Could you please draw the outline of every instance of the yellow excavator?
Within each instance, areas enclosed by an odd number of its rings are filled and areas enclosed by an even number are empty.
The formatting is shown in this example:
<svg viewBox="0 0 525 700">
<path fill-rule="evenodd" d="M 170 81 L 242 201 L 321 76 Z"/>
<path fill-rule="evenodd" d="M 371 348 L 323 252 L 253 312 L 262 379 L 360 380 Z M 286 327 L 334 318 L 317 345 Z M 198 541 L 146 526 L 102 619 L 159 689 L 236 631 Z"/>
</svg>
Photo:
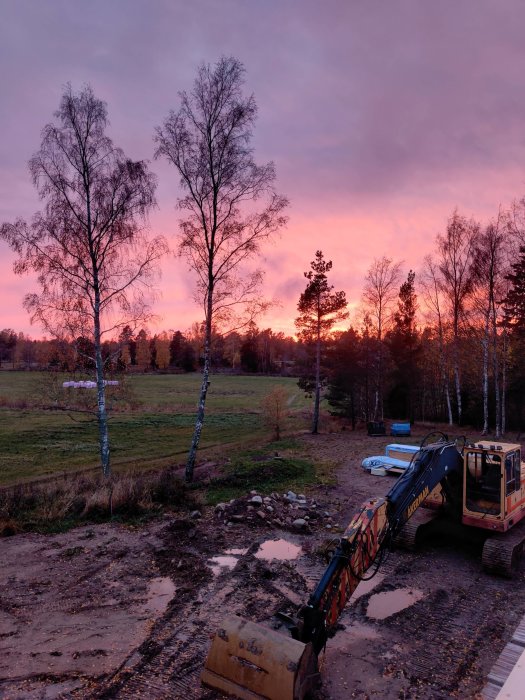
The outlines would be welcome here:
<svg viewBox="0 0 525 700">
<path fill-rule="evenodd" d="M 317 659 L 328 639 L 335 634 L 338 619 L 353 592 L 369 569 L 380 564 L 382 553 L 396 541 L 409 546 L 414 545 L 423 533 L 445 517 L 457 521 L 462 528 L 482 530 L 487 535 L 483 547 L 482 564 L 487 571 L 511 577 L 520 562 L 525 536 L 525 464 L 521 462 L 520 444 L 452 441 L 443 433 L 431 433 L 424 441 L 408 467 L 385 496 L 367 501 L 353 518 L 340 539 L 324 574 L 315 590 L 289 626 L 291 637 L 235 616 L 226 617 L 214 637 L 202 675 L 203 683 L 225 694 L 246 700 L 302 700 L 312 692 L 319 683 Z M 430 506 L 425 516 L 418 519 L 413 517 L 423 504 Z"/>
</svg>

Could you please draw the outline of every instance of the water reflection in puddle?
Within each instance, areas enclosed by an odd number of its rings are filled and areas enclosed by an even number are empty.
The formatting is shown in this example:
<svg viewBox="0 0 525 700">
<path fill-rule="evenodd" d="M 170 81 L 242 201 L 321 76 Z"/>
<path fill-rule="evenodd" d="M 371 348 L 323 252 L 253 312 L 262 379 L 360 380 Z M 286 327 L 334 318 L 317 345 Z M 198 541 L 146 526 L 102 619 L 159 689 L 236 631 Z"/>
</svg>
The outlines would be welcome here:
<svg viewBox="0 0 525 700">
<path fill-rule="evenodd" d="M 231 548 L 226 550 L 223 555 L 217 555 L 210 558 L 208 562 L 213 574 L 218 577 L 222 570 L 230 570 L 235 567 L 239 559 L 239 557 L 247 553 L 247 548 Z"/>
<path fill-rule="evenodd" d="M 395 589 L 397 590 L 388 591 L 372 595 L 369 600 L 367 610 L 367 615 L 369 618 L 384 619 L 416 603 L 424 597 L 424 593 L 416 589 Z"/>
<path fill-rule="evenodd" d="M 354 591 L 350 599 L 350 602 L 353 602 L 369 592 L 375 588 L 378 584 L 382 582 L 386 575 L 378 573 L 370 579 L 362 580 Z"/>
<path fill-rule="evenodd" d="M 353 644 L 358 643 L 364 640 L 374 640 L 379 639 L 381 635 L 373 626 L 354 621 L 344 629 L 339 631 L 338 632 L 333 639 L 330 639 L 330 651 L 337 650 L 347 650 Z"/>
<path fill-rule="evenodd" d="M 147 593 L 147 600 L 143 607 L 144 612 L 148 614 L 161 615 L 166 609 L 170 601 L 175 594 L 176 588 L 172 580 L 167 577 L 159 577 L 150 581 Z"/>
<path fill-rule="evenodd" d="M 301 553 L 301 547 L 283 539 L 277 540 L 269 540 L 262 543 L 259 549 L 255 554 L 255 558 L 262 559 L 269 561 L 272 560 L 278 560 L 283 561 L 296 559 Z"/>
<path fill-rule="evenodd" d="M 229 570 L 233 569 L 236 565 L 238 561 L 238 557 L 231 555 L 218 555 L 210 558 L 208 563 L 214 575 L 216 576 L 220 574 L 222 570 L 226 569 Z"/>
</svg>

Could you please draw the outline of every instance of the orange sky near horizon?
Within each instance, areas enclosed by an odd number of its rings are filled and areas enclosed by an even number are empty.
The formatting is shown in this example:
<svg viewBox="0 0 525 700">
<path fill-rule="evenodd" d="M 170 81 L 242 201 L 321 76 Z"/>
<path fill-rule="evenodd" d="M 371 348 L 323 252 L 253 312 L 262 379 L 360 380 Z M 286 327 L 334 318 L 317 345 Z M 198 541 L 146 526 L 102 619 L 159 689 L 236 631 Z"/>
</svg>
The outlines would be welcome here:
<svg viewBox="0 0 525 700">
<path fill-rule="evenodd" d="M 143 0 L 116 1 L 110 5 L 99 0 L 83 6 L 52 0 L 42 5 L 23 0 L 4 8 L 0 59 L 7 68 L 0 76 L 3 105 L 0 115 L 0 222 L 30 217 L 41 205 L 30 182 L 27 161 L 39 146 L 41 128 L 51 120 L 67 80 L 77 89 L 86 81 L 108 105 L 111 138 L 132 159 L 146 159 L 158 177 L 158 209 L 151 214 L 151 231 L 165 234 L 172 247 L 176 248 L 178 179 L 169 164 L 153 160 L 153 131 L 178 104 L 177 90 L 190 90 L 199 62 L 215 62 L 220 55 L 236 55 L 246 66 L 246 92 L 253 92 L 260 110 L 253 140 L 256 162 L 275 161 L 278 192 L 290 197 L 289 224 L 273 242 L 266 245 L 260 262 L 266 271 L 264 295 L 280 303 L 257 325 L 293 335 L 298 297 L 305 286 L 304 275 L 318 248 L 334 263 L 329 282 L 346 293 L 352 313 L 359 305 L 365 274 L 373 259 L 384 255 L 403 262 L 403 274 L 419 269 L 454 208 L 485 223 L 525 192 L 525 92 L 521 89 L 525 70 L 525 50 L 520 30 L 525 24 L 525 6 L 515 0 L 499 6 L 488 0 L 445 1 L 432 5 L 409 0 L 382 6 L 331 0 L 321 4 L 303 0 L 299 17 L 292 3 L 270 0 L 262 6 L 226 0 L 221 8 L 209 0 L 152 5 Z M 193 301 L 193 278 L 184 261 L 172 256 L 164 260 L 155 311 L 161 319 L 148 330 L 182 330 L 202 319 L 202 311 Z M 33 276 L 17 277 L 12 273 L 13 253 L 0 241 L 1 326 L 41 338 L 42 330 L 31 326 L 22 304 L 24 293 L 38 290 Z"/>
</svg>

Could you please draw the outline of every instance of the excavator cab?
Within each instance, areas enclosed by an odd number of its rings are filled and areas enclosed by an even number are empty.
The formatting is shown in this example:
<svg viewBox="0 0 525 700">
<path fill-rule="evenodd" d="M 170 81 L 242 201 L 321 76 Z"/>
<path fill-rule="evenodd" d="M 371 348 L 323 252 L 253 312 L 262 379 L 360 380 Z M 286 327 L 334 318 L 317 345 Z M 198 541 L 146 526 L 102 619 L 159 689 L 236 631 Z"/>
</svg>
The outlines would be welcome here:
<svg viewBox="0 0 525 700">
<path fill-rule="evenodd" d="M 520 445 L 499 443 L 491 444 L 482 442 L 465 446 L 463 453 L 464 463 L 463 514 L 462 523 L 480 528 L 504 532 L 522 517 L 524 508 L 525 488 L 522 477 Z"/>
</svg>

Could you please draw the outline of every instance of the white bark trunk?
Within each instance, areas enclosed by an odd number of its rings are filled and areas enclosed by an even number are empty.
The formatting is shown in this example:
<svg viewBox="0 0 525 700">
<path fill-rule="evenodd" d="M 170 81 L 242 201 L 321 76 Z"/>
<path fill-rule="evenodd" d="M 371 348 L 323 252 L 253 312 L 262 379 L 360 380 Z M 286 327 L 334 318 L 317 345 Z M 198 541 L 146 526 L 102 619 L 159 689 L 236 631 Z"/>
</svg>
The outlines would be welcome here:
<svg viewBox="0 0 525 700">
<path fill-rule="evenodd" d="M 501 400 L 499 380 L 499 366 L 498 349 L 497 316 L 495 307 L 493 303 L 493 330 L 493 364 L 494 380 L 495 402 L 495 436 L 498 440 L 501 436 L 502 430 L 501 405 Z"/>
<path fill-rule="evenodd" d="M 439 344 L 440 360 L 443 383 L 448 416 L 448 421 L 449 425 L 453 425 L 453 416 L 450 395 L 449 377 L 448 375 L 444 344 L 443 331 L 441 320 L 441 316 L 440 315 L 438 320 L 439 330 Z"/>
<path fill-rule="evenodd" d="M 506 431 L 506 379 L 507 357 L 507 336 L 505 328 L 503 331 L 503 341 L 502 364 L 502 375 L 501 398 L 501 436 L 505 435 Z"/>
<path fill-rule="evenodd" d="M 458 424 L 461 424 L 462 414 L 462 408 L 461 387 L 459 367 L 457 356 L 457 351 L 456 349 L 454 360 L 454 376 L 456 395 L 458 418 Z"/>
<path fill-rule="evenodd" d="M 185 473 L 185 478 L 187 482 L 192 482 L 196 456 L 204 423 L 206 399 L 209 386 L 211 347 L 212 321 L 212 292 L 209 292 L 205 330 L 204 361 L 203 373 L 197 415 L 192 441 L 188 456 Z"/>
<path fill-rule="evenodd" d="M 482 366 L 482 383 L 483 405 L 483 426 L 482 435 L 487 435 L 489 431 L 489 419 L 488 396 L 488 378 L 489 356 L 489 347 L 490 317 L 487 311 L 485 318 L 485 323 L 484 334 L 482 342 L 483 355 Z"/>
<path fill-rule="evenodd" d="M 95 361 L 97 392 L 97 417 L 99 436 L 99 444 L 102 470 L 104 478 L 109 478 L 111 474 L 109 436 L 108 431 L 104 376 L 104 365 L 102 356 L 99 309 L 100 309 L 100 303 L 96 297 L 94 312 L 94 332 L 95 354 Z"/>
</svg>

